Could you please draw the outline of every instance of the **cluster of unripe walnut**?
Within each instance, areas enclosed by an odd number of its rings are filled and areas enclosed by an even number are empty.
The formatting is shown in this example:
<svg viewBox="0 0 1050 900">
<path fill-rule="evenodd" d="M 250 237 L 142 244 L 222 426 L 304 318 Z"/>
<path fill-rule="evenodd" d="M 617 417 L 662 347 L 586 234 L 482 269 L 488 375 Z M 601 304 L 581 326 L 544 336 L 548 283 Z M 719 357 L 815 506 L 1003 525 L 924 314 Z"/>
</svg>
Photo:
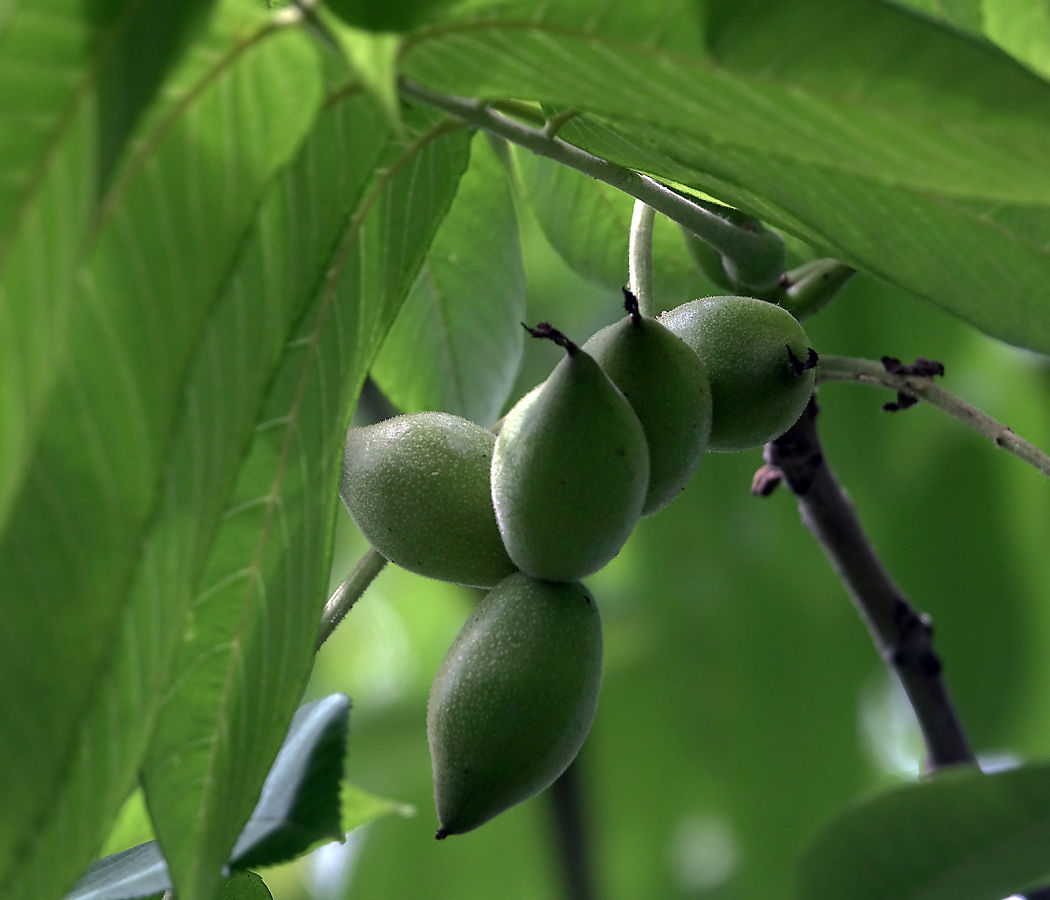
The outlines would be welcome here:
<svg viewBox="0 0 1050 900">
<path fill-rule="evenodd" d="M 602 627 L 595 600 L 579 579 L 598 571 L 619 552 L 638 519 L 661 510 L 686 486 L 705 452 L 747 450 L 780 436 L 799 418 L 813 391 L 816 357 L 800 324 L 780 306 L 753 298 L 729 296 L 698 299 L 654 318 L 642 316 L 633 296 L 625 290 L 627 317 L 595 334 L 580 348 L 546 322 L 528 331 L 562 345 L 567 354 L 545 382 L 521 399 L 493 431 L 451 414 L 425 413 L 401 416 L 348 432 L 340 495 L 362 533 L 382 556 L 413 572 L 453 583 L 490 588 L 453 642 L 433 681 L 427 719 L 440 837 L 469 831 L 550 785 L 572 761 L 588 733 L 597 704 L 602 664 Z"/>
</svg>

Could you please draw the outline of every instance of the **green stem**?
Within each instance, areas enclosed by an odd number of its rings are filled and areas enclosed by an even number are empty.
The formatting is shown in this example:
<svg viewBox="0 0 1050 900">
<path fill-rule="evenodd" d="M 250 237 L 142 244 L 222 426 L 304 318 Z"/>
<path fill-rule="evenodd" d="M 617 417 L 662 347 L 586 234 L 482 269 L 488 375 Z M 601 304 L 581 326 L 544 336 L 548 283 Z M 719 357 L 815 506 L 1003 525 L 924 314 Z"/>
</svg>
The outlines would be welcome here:
<svg viewBox="0 0 1050 900">
<path fill-rule="evenodd" d="M 638 301 L 639 311 L 642 315 L 651 317 L 654 313 L 653 286 L 652 243 L 655 210 L 640 200 L 636 200 L 634 207 L 630 232 L 629 249 L 629 286 Z"/>
<path fill-rule="evenodd" d="M 758 291 L 767 291 L 776 287 L 784 270 L 784 245 L 779 236 L 754 219 L 728 207 L 686 196 L 649 177 L 594 155 L 540 129 L 530 127 L 497 112 L 491 104 L 472 99 L 441 94 L 403 77 L 399 82 L 399 90 L 405 96 L 445 111 L 476 127 L 498 135 L 535 153 L 565 165 L 612 186 L 642 201 L 710 244 L 725 258 L 730 277 L 743 287 Z"/>
<path fill-rule="evenodd" d="M 369 548 L 351 572 L 335 591 L 325 605 L 323 612 L 317 648 L 321 647 L 356 602 L 389 561 L 372 548 Z"/>
<path fill-rule="evenodd" d="M 734 288 L 725 272 L 721 255 L 713 247 L 687 228 L 681 227 L 681 232 L 685 241 L 688 252 L 696 265 L 712 285 L 730 293 L 734 293 Z"/>
<path fill-rule="evenodd" d="M 858 382 L 882 387 L 924 400 L 944 411 L 1035 468 L 1050 478 L 1050 456 L 1035 446 L 1016 435 L 1013 431 L 939 386 L 929 377 L 888 373 L 880 362 L 848 357 L 821 355 L 817 372 L 818 381 L 843 381 Z"/>
<path fill-rule="evenodd" d="M 834 259 L 828 258 L 815 260 L 788 272 L 781 293 L 776 299 L 779 304 L 793 314 L 796 319 L 802 320 L 819 312 L 831 302 L 856 273 L 854 269 Z"/>
<path fill-rule="evenodd" d="M 554 138 L 566 123 L 580 114 L 579 110 L 571 109 L 563 112 L 557 115 L 545 123 L 543 130 L 544 135 L 550 139 Z"/>
<path fill-rule="evenodd" d="M 547 127 L 548 121 L 539 108 L 524 102 L 508 99 L 492 100 L 489 105 L 492 109 L 502 112 L 540 127 Z"/>
</svg>

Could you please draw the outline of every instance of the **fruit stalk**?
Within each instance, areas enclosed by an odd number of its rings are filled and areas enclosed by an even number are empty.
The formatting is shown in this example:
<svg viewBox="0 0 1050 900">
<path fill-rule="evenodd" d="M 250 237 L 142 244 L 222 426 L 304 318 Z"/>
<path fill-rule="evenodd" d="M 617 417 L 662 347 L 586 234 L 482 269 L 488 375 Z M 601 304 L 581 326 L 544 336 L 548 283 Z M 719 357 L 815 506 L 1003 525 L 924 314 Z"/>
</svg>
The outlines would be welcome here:
<svg viewBox="0 0 1050 900">
<path fill-rule="evenodd" d="M 731 281 L 741 289 L 764 291 L 775 289 L 784 271 L 785 250 L 783 240 L 773 231 L 765 228 L 758 220 L 725 206 L 685 195 L 651 178 L 587 152 L 557 137 L 550 137 L 543 130 L 525 125 L 495 111 L 491 105 L 474 99 L 441 94 L 402 76 L 398 83 L 399 92 L 403 95 L 445 111 L 466 122 L 612 186 L 645 203 L 693 233 L 716 249 L 732 270 Z"/>
<path fill-rule="evenodd" d="M 854 508 L 826 462 L 816 425 L 817 405 L 812 399 L 799 421 L 780 437 L 765 446 L 766 465 L 756 475 L 753 492 L 768 496 L 781 477 L 795 494 L 803 521 L 818 540 L 865 621 L 882 657 L 896 674 L 907 695 L 923 735 L 928 755 L 928 769 L 976 762 L 942 675 L 941 663 L 932 646 L 932 628 L 928 617 L 918 612 L 896 586 L 878 558 L 861 525 Z"/>
<path fill-rule="evenodd" d="M 579 755 L 548 789 L 549 806 L 558 840 L 558 845 L 562 868 L 565 897 L 569 900 L 595 900 L 596 896 L 590 853 L 580 768 Z"/>
<path fill-rule="evenodd" d="M 654 314 L 652 245 L 655 210 L 640 200 L 636 200 L 633 212 L 629 241 L 629 287 L 637 301 L 640 315 L 650 316 Z"/>
<path fill-rule="evenodd" d="M 833 300 L 857 272 L 853 269 L 834 259 L 826 258 L 812 261 L 786 273 L 778 293 L 773 300 L 790 312 L 800 321 L 821 311 Z"/>
<path fill-rule="evenodd" d="M 324 607 L 317 646 L 318 651 L 341 621 L 387 563 L 387 559 L 370 547 L 365 553 L 351 572 L 333 593 Z"/>
</svg>

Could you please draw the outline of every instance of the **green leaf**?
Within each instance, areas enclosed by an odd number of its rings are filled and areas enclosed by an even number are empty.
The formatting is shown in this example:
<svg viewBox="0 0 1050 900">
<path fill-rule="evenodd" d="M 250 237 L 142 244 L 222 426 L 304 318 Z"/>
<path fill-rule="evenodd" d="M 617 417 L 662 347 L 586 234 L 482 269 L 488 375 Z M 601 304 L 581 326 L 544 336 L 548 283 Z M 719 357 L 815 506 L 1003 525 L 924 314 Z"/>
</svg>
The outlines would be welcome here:
<svg viewBox="0 0 1050 900">
<path fill-rule="evenodd" d="M 1044 0 L 883 0 L 908 6 L 930 17 L 987 39 L 1044 78 L 1050 78 L 1050 9 Z"/>
<path fill-rule="evenodd" d="M 979 34 L 982 26 L 982 10 L 985 0 L 882 0 L 897 5 L 910 7 L 929 17 L 958 27 L 964 30 Z"/>
<path fill-rule="evenodd" d="M 401 108 L 397 88 L 396 56 L 400 45 L 400 37 L 395 34 L 377 34 L 349 27 L 323 7 L 318 11 L 327 29 L 339 44 L 352 70 L 361 83 L 387 115 L 389 122 L 396 132 L 402 133 Z"/>
<path fill-rule="evenodd" d="M 151 842 L 100 862 L 65 900 L 136 900 L 147 897 L 151 900 L 161 900 L 171 886 L 164 860 L 155 842 Z M 221 881 L 214 900 L 272 900 L 272 896 L 261 877 L 254 872 L 240 871 Z"/>
<path fill-rule="evenodd" d="M 144 771 L 144 786 L 156 829 L 181 900 L 211 897 L 222 867 L 254 803 L 310 672 L 327 585 L 330 548 L 344 440 L 352 406 L 371 360 L 414 279 L 436 227 L 447 210 L 466 162 L 467 138 L 463 130 L 429 116 L 406 118 L 411 144 L 386 148 L 365 193 L 349 192 L 357 198 L 311 280 L 311 300 L 287 340 L 261 406 L 250 409 L 256 424 L 218 531 L 210 546 L 204 573 L 194 589 L 191 611 Z M 388 138 L 373 118 L 370 123 L 344 119 L 330 148 L 331 157 Z M 266 282 L 270 261 L 265 255 L 245 272 Z M 334 192 L 331 182 L 317 181 L 314 196 L 326 199 Z M 279 242 L 259 249 L 289 256 L 294 250 Z"/>
<path fill-rule="evenodd" d="M 367 792 L 348 780 L 344 780 L 341 793 L 342 821 L 343 830 L 347 833 L 368 822 L 383 816 L 394 814 L 406 817 L 414 816 L 416 811 L 413 806 Z"/>
<path fill-rule="evenodd" d="M 515 147 L 514 162 L 522 192 L 551 244 L 568 264 L 584 278 L 613 291 L 628 282 L 627 254 L 634 199 L 618 190 L 567 167 Z M 690 257 L 680 228 L 662 215 L 656 215 L 652 247 L 656 301 L 661 309 L 668 309 L 708 292 L 713 288 L 698 272 Z"/>
<path fill-rule="evenodd" d="M 928 781 L 891 791 L 837 818 L 818 835 L 800 861 L 799 896 L 811 900 L 829 900 L 849 897 L 853 900 L 1001 900 L 1044 879 L 1050 869 L 1050 764 L 1042 763 L 985 776 L 976 769 L 945 773 Z"/>
<path fill-rule="evenodd" d="M 327 5 L 341 18 L 353 27 L 375 32 L 404 32 L 437 16 L 443 8 L 452 4 L 453 0 L 384 0 L 380 3 L 369 0 L 327 0 Z"/>
<path fill-rule="evenodd" d="M 174 651 L 180 645 L 186 607 L 214 524 L 223 511 L 222 464 L 236 472 L 245 437 L 225 445 L 210 392 L 220 383 L 206 326 L 267 185 L 297 147 L 319 102 L 319 76 L 313 47 L 303 35 L 263 23 L 252 32 L 224 33 L 221 16 L 195 65 L 201 75 L 169 96 L 170 115 L 152 120 L 107 195 L 69 320 L 68 365 L 54 387 L 33 457 L 0 540 L 0 592 L 7 600 L 0 644 L 0 717 L 9 725 L 0 732 L 0 770 L 16 774 L 0 784 L 0 895 L 51 898 L 68 888 L 99 847 L 120 805 L 132 791 Z M 212 427 L 221 440 L 201 444 Z M 46 705 L 26 702 L 31 696 L 47 696 Z M 235 322 L 238 311 L 233 300 L 226 315 Z M 56 324 L 56 343 L 66 330 Z"/>
<path fill-rule="evenodd" d="M 62 362 L 75 274 L 99 190 L 124 146 L 129 130 L 211 1 L 144 3 L 139 0 L 23 0 L 0 5 L 0 142 L 0 332 L 0 527 L 5 521 L 30 457 L 48 396 Z"/>
<path fill-rule="evenodd" d="M 1050 79 L 1050 8 L 1044 0 L 982 0 L 981 7 L 984 34 L 1005 51 L 1046 79 Z"/>
<path fill-rule="evenodd" d="M 505 171 L 487 138 L 479 133 L 473 140 L 471 162 L 447 217 L 435 236 L 422 269 L 372 368 L 372 374 L 386 396 L 402 411 L 443 410 L 486 425 L 497 419 L 514 383 L 523 350 L 524 332 L 520 324 L 526 309 L 525 281 L 515 211 Z"/>
<path fill-rule="evenodd" d="M 341 789 L 343 763 L 346 753 L 350 700 L 343 694 L 334 694 L 303 706 L 296 712 L 280 750 L 264 784 L 261 797 L 239 837 L 229 864 L 231 868 L 272 865 L 295 858 L 325 837 L 342 839 L 345 832 L 340 807 L 346 786 Z M 93 863 L 65 900 L 121 900 L 149 895 L 173 888 L 167 864 L 157 841 L 146 842 Z M 381 799 L 362 794 L 350 816 L 372 818 L 385 812 Z"/>
<path fill-rule="evenodd" d="M 105 857 L 155 839 L 148 811 L 145 804 L 145 798 L 141 789 L 136 789 L 121 808 L 100 852 L 100 856 Z"/>
<path fill-rule="evenodd" d="M 93 863 L 64 900 L 133 900 L 162 893 L 172 888 L 167 865 L 156 841 L 149 841 Z"/>
<path fill-rule="evenodd" d="M 340 790 L 347 747 L 350 701 L 344 694 L 334 694 L 303 706 L 294 715 L 287 735 L 264 783 L 259 800 L 235 845 L 229 863 L 232 868 L 268 866 L 294 859 L 323 838 L 343 839 Z"/>
<path fill-rule="evenodd" d="M 272 896 L 265 883 L 258 874 L 251 872 L 239 872 L 222 881 L 215 900 L 272 900 Z"/>
<path fill-rule="evenodd" d="M 640 4 L 618 0 L 593 17 L 590 3 L 524 4 L 406 38 L 400 63 L 405 74 L 447 93 L 483 97 L 511 97 L 578 109 L 591 115 L 569 121 L 559 136 L 578 144 L 590 123 L 605 129 L 604 140 L 586 145 L 602 155 L 701 190 L 768 220 L 852 265 L 877 274 L 959 315 L 995 337 L 1036 350 L 1050 351 L 1050 308 L 1043 288 L 1050 277 L 1050 256 L 1043 242 L 1050 210 L 1050 87 L 987 45 L 898 8 L 855 0 L 780 0 L 745 3 L 711 0 L 700 17 L 690 4 Z"/>
<path fill-rule="evenodd" d="M 803 172 L 777 158 L 733 152 L 679 136 L 669 129 L 650 128 L 643 143 L 623 127 L 580 116 L 563 129 L 586 148 L 621 163 L 659 172 L 674 171 L 673 180 L 721 195 L 723 199 L 795 234 L 830 256 L 896 284 L 955 315 L 988 334 L 1018 346 L 1050 351 L 1050 304 L 1042 287 L 1050 276 L 1050 207 L 1005 203 L 989 207 L 978 202 L 914 191 L 875 180 L 865 181 L 830 168 L 809 167 Z M 737 189 L 735 178 L 748 186 Z"/>
<path fill-rule="evenodd" d="M 122 149 L 140 114 L 149 103 L 168 69 L 183 50 L 213 4 L 213 0 L 151 0 L 147 2 L 132 0 L 88 0 L 86 5 L 102 40 L 113 44 L 101 50 L 102 63 L 96 75 L 99 95 L 98 180 L 100 189 L 106 186 Z"/>
</svg>

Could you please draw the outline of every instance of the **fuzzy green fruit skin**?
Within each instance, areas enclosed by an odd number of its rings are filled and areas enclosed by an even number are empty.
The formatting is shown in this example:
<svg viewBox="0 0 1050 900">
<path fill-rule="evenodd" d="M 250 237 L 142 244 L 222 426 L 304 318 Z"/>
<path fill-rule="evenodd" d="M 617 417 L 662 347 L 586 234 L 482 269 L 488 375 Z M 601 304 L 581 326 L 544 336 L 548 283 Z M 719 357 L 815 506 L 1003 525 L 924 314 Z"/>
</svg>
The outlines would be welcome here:
<svg viewBox="0 0 1050 900">
<path fill-rule="evenodd" d="M 676 497 L 690 480 L 707 448 L 711 428 L 712 408 L 711 394 L 706 369 L 694 350 L 676 335 L 653 318 L 643 317 L 636 321 L 629 315 L 593 335 L 583 346 L 628 400 L 639 419 L 645 433 L 650 459 L 649 485 L 642 515 L 647 516 L 659 511 Z"/>
<path fill-rule="evenodd" d="M 603 648 L 601 618 L 592 596 L 582 584 L 548 583 L 517 572 L 500 583 L 482 599 L 452 644 L 433 681 L 428 708 L 427 729 L 433 766 L 436 807 L 441 828 L 439 837 L 469 831 L 549 786 L 572 762 L 589 731 L 597 705 L 601 676 Z"/>
<path fill-rule="evenodd" d="M 713 411 L 709 450 L 727 452 L 751 449 L 779 437 L 798 420 L 813 392 L 816 373 L 812 368 L 797 375 L 792 372 L 787 350 L 789 346 L 798 359 L 805 360 L 810 346 L 808 338 L 799 323 L 784 309 L 769 302 L 747 297 L 726 296 L 704 298 L 687 303 L 663 314 L 659 321 L 693 348 L 705 365 L 710 381 Z"/>
<path fill-rule="evenodd" d="M 507 415 L 496 441 L 491 470 L 491 490 L 498 526 L 509 556 L 519 569 L 537 578 L 570 583 L 598 570 L 617 554 L 632 531 L 644 505 L 648 482 L 649 456 L 643 428 L 627 400 L 589 355 L 578 349 L 560 362 L 541 388 L 525 396 Z"/>
<path fill-rule="evenodd" d="M 428 577 L 471 586 L 491 587 L 516 569 L 503 546 L 492 505 L 489 478 L 495 435 L 462 417 L 433 412 L 394 417 L 374 425 L 350 430 L 347 435 L 340 490 L 341 498 L 361 532 L 380 554 L 403 568 Z"/>
</svg>

